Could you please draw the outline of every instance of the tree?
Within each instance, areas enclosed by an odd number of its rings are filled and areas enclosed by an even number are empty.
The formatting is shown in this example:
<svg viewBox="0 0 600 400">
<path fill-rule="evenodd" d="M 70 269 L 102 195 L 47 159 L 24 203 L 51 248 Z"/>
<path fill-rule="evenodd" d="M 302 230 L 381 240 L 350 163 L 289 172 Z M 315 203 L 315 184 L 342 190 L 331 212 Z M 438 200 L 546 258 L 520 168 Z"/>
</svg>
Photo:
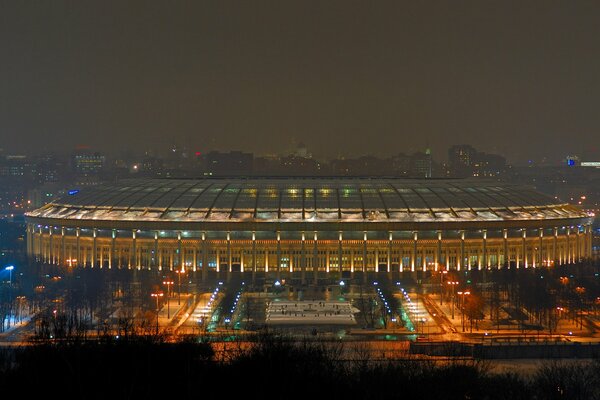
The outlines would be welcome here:
<svg viewBox="0 0 600 400">
<path fill-rule="evenodd" d="M 464 307 L 464 311 L 469 321 L 470 325 L 470 330 L 472 333 L 473 325 L 474 320 L 478 330 L 478 321 L 484 319 L 484 301 L 481 295 L 477 293 L 472 293 L 468 296 L 466 296 Z"/>
</svg>

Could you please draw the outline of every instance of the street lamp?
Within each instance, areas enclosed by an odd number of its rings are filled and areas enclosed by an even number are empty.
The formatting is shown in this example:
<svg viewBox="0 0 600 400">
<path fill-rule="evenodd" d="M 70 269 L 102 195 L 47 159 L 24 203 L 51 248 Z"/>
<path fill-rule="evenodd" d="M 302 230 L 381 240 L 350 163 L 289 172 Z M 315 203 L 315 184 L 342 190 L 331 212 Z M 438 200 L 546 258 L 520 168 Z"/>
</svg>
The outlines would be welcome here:
<svg viewBox="0 0 600 400">
<path fill-rule="evenodd" d="M 444 274 L 446 274 L 449 272 L 446 270 L 442 270 L 444 271 L 440 271 L 440 305 L 443 305 L 443 278 Z"/>
<path fill-rule="evenodd" d="M 463 333 L 465 331 L 464 320 L 464 296 L 469 295 L 470 293 L 470 291 L 460 291 L 456 292 L 461 296 L 461 324 Z"/>
<path fill-rule="evenodd" d="M 558 325 L 561 315 L 562 311 L 564 311 L 564 308 L 559 306 L 556 307 L 557 313 L 556 321 L 555 332 L 558 332 Z"/>
<path fill-rule="evenodd" d="M 451 313 L 452 317 L 450 318 L 454 319 L 454 287 L 460 283 L 457 281 L 448 281 L 447 284 L 451 285 L 452 289 L 452 293 L 451 302 L 452 302 L 451 306 Z"/>
<path fill-rule="evenodd" d="M 177 273 L 178 279 L 178 305 L 180 305 L 181 295 L 181 275 L 185 273 L 185 271 L 182 266 L 182 268 L 183 269 L 174 271 Z"/>
<path fill-rule="evenodd" d="M 9 285 L 12 286 L 12 271 L 14 268 L 14 266 L 12 265 L 10 265 L 6 267 L 5 270 L 9 271 Z"/>
<path fill-rule="evenodd" d="M 162 291 L 157 293 L 151 293 L 151 296 L 156 298 L 156 334 L 158 334 L 159 328 L 159 297 L 162 297 L 163 295 Z"/>
<path fill-rule="evenodd" d="M 174 282 L 172 281 L 163 281 L 163 285 L 167 285 L 167 301 L 168 315 L 168 319 L 170 319 L 170 308 L 169 303 L 170 305 L 169 298 L 169 294 L 170 286 L 174 284 Z"/>
</svg>

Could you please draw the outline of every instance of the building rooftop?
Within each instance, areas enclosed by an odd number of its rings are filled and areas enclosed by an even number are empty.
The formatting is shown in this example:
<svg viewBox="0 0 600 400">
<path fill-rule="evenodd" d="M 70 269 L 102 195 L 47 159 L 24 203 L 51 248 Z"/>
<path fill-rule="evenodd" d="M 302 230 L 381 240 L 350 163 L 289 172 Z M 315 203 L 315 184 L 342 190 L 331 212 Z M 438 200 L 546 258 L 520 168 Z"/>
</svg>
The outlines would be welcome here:
<svg viewBox="0 0 600 400">
<path fill-rule="evenodd" d="M 578 208 L 542 194 L 527 186 L 480 180 L 369 178 L 270 178 L 226 179 L 208 178 L 204 179 L 163 179 L 123 180 L 116 183 L 73 190 L 65 197 L 27 214 L 31 217 L 67 219 L 169 221 L 311 221 L 318 222 L 351 221 L 355 222 L 368 221 L 408 222 L 431 221 L 487 221 L 577 218 L 589 216 Z"/>
</svg>

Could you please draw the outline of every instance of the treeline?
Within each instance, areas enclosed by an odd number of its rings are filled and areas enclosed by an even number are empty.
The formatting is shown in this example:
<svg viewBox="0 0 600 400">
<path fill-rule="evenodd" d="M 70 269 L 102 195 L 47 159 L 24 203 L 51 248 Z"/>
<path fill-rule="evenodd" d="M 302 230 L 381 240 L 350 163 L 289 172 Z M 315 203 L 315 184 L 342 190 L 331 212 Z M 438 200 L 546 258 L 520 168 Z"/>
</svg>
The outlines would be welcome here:
<svg viewBox="0 0 600 400">
<path fill-rule="evenodd" d="M 538 370 L 525 376 L 509 373 L 492 373 L 485 362 L 466 360 L 437 362 L 415 358 L 382 362 L 370 359 L 366 353 L 357 352 L 350 358 L 343 344 L 306 341 L 293 341 L 271 335 L 261 337 L 251 346 L 230 345 L 234 350 L 227 358 L 218 355 L 224 343 L 203 343 L 196 340 L 168 344 L 156 337 L 93 342 L 83 341 L 53 343 L 0 350 L 0 383 L 7 393 L 14 390 L 26 397 L 35 396 L 86 399 L 122 399 L 172 397 L 195 398 L 340 399 L 600 399 L 600 362 L 542 363 Z"/>
</svg>

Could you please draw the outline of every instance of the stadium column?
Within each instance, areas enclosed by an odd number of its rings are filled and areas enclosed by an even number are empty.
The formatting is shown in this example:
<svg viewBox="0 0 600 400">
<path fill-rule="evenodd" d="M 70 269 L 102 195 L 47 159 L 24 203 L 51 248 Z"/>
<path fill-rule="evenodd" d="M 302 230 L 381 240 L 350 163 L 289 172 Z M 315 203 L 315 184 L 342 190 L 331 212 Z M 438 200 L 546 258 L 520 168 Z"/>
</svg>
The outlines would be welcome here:
<svg viewBox="0 0 600 400">
<path fill-rule="evenodd" d="M 111 241 L 109 259 L 109 269 L 113 267 L 115 259 L 115 241 L 117 232 L 115 228 L 114 230 L 113 228 L 111 236 Z"/>
<path fill-rule="evenodd" d="M 50 264 L 54 264 L 54 260 L 53 241 L 53 227 L 51 226 L 49 226 L 49 262 Z"/>
<path fill-rule="evenodd" d="M 508 231 L 507 229 L 503 229 L 503 240 L 504 264 L 503 262 L 504 267 L 508 267 L 509 265 L 510 260 L 508 252 Z"/>
<path fill-rule="evenodd" d="M 502 267 L 501 258 L 501 252 L 500 247 L 497 247 L 496 250 L 496 269 L 500 269 Z"/>
<path fill-rule="evenodd" d="M 244 246 L 239 249 L 240 261 L 240 272 L 243 273 L 245 269 L 244 265 L 245 263 L 245 261 L 244 256 L 246 251 Z"/>
<path fill-rule="evenodd" d="M 314 231 L 313 253 L 313 275 L 314 283 L 317 284 L 318 282 L 318 238 L 317 231 Z"/>
<path fill-rule="evenodd" d="M 264 264 L 265 278 L 269 270 L 269 262 L 270 248 L 269 243 L 266 245 L 269 246 L 264 250 L 265 255 L 264 259 L 265 265 Z"/>
<path fill-rule="evenodd" d="M 91 266 L 92 268 L 96 267 L 97 251 L 97 229 L 93 227 L 92 234 L 92 253 Z"/>
<path fill-rule="evenodd" d="M 301 281 L 303 285 L 306 283 L 306 266 L 305 245 L 305 232 L 301 232 L 301 255 L 300 259 L 301 269 Z"/>
<path fill-rule="evenodd" d="M 566 250 L 565 263 L 571 264 L 571 252 L 570 247 L 571 249 L 570 240 L 570 234 L 571 232 L 570 227 L 567 227 L 566 244 Z"/>
<path fill-rule="evenodd" d="M 175 265 L 177 270 L 180 270 L 184 267 L 185 263 L 185 258 L 182 252 L 182 245 L 181 232 L 177 232 L 177 250 L 176 265 Z"/>
<path fill-rule="evenodd" d="M 439 265 L 440 264 L 442 264 L 442 257 L 441 253 L 442 241 L 442 232 L 438 230 L 437 233 L 437 249 L 435 259 L 435 271 L 438 271 Z"/>
<path fill-rule="evenodd" d="M 400 244 L 398 245 L 399 247 L 399 272 L 402 273 L 404 272 L 404 259 L 405 251 L 404 247 Z"/>
<path fill-rule="evenodd" d="M 193 247 L 193 261 L 192 271 L 195 272 L 196 272 L 197 268 L 197 257 L 198 249 L 195 247 Z"/>
<path fill-rule="evenodd" d="M 364 231 L 363 244 L 363 249 L 362 254 L 363 252 L 362 265 L 362 269 L 363 281 L 366 282 L 367 280 L 367 238 L 367 233 L 368 232 Z"/>
<path fill-rule="evenodd" d="M 342 241 L 343 237 L 342 235 L 342 231 L 339 232 L 338 249 L 338 270 L 340 274 L 340 278 L 341 278 L 342 270 L 342 254 L 343 256 Z"/>
<path fill-rule="evenodd" d="M 537 255 L 538 261 L 537 260 L 538 266 L 543 266 L 543 228 L 539 228 L 539 250 Z M 535 268 L 535 263 L 534 266 Z"/>
<path fill-rule="evenodd" d="M 523 264 L 525 268 L 528 268 L 527 251 L 526 237 L 527 237 L 526 229 L 522 229 L 522 250 Z"/>
<path fill-rule="evenodd" d="M 576 256 L 575 258 L 575 262 L 579 262 L 581 258 L 580 249 L 581 251 L 580 240 L 580 227 L 578 226 L 575 228 L 577 229 L 576 234 L 576 239 L 575 252 Z"/>
<path fill-rule="evenodd" d="M 217 246 L 215 246 L 216 260 L 216 268 L 217 276 L 219 275 L 220 271 L 220 252 L 220 248 L 217 244 Z"/>
<path fill-rule="evenodd" d="M 375 272 L 378 273 L 379 271 L 379 250 L 376 244 L 375 251 Z"/>
<path fill-rule="evenodd" d="M 66 249 L 65 232 L 65 226 L 61 227 L 61 244 L 60 263 L 61 265 L 65 266 L 67 265 L 65 257 L 66 253 Z"/>
<path fill-rule="evenodd" d="M 77 266 L 79 266 L 81 265 L 81 256 L 80 237 L 80 229 L 78 226 L 76 229 L 76 254 L 77 262 L 76 260 Z M 85 264 L 86 263 L 82 264 L 85 265 Z"/>
<path fill-rule="evenodd" d="M 229 280 L 231 276 L 232 268 L 232 253 L 230 236 L 230 232 L 228 230 L 227 234 L 226 239 L 227 237 L 227 244 L 226 242 L 227 248 L 227 259 L 228 264 L 227 268 L 226 273 L 227 280 Z"/>
<path fill-rule="evenodd" d="M 161 269 L 161 265 L 159 261 L 159 231 L 155 231 L 154 234 L 154 250 L 153 265 L 156 269 L 158 271 L 162 270 Z"/>
<path fill-rule="evenodd" d="M 587 236 L 588 227 L 585 225 L 584 224 L 582 231 L 582 249 L 581 256 L 583 259 L 587 258 Z"/>
<path fill-rule="evenodd" d="M 465 268 L 465 265 L 469 263 L 465 263 L 465 232 L 463 229 L 460 233 L 461 240 L 460 245 L 460 261 L 458 265 L 458 270 L 462 269 L 461 268 L 461 267 Z"/>
<path fill-rule="evenodd" d="M 482 263 L 480 263 L 479 267 L 481 270 L 481 265 L 483 265 L 483 268 L 486 269 L 488 268 L 488 264 L 487 259 L 488 259 L 487 252 L 487 230 L 484 229 L 482 233 Z"/>
<path fill-rule="evenodd" d="M 136 231 L 132 229 L 132 252 L 129 258 L 129 263 L 128 267 L 131 268 L 133 264 L 133 268 L 137 267 L 137 246 Z"/>
<path fill-rule="evenodd" d="M 393 239 L 391 230 L 390 232 L 389 230 L 389 236 L 387 254 L 387 273 L 389 274 L 391 271 L 391 261 L 392 243 L 392 239 Z"/>
<path fill-rule="evenodd" d="M 38 226 L 37 241 L 36 260 L 39 261 L 43 261 L 43 239 L 42 230 L 41 226 Z"/>
<path fill-rule="evenodd" d="M 558 265 L 557 254 L 557 248 L 558 232 L 558 228 L 554 226 L 553 235 L 552 254 L 552 258 L 554 265 Z"/>
<path fill-rule="evenodd" d="M 31 248 L 32 255 L 36 261 L 39 261 L 40 250 L 39 241 L 39 237 L 36 233 L 34 224 L 33 226 L 32 224 L 30 230 L 30 235 L 32 239 Z"/>
<path fill-rule="evenodd" d="M 276 274 L 277 280 L 281 280 L 281 242 L 280 231 L 277 231 L 277 257 Z"/>
<path fill-rule="evenodd" d="M 103 268 L 103 261 L 104 261 L 103 257 L 104 255 L 102 241 L 100 243 L 100 248 L 97 255 L 99 260 L 98 266 L 101 268 Z"/>
<path fill-rule="evenodd" d="M 253 283 L 255 281 L 256 273 L 257 260 L 256 253 L 257 253 L 256 248 L 256 234 L 254 230 L 252 233 L 252 279 Z"/>
<path fill-rule="evenodd" d="M 418 233 L 415 231 L 413 231 L 413 247 L 411 255 L 411 272 L 415 273 L 415 266 L 417 259 L 417 249 Z"/>
<path fill-rule="evenodd" d="M 208 267 L 207 247 L 206 236 L 206 232 L 202 232 L 201 242 L 202 250 L 201 249 L 202 256 L 201 254 L 202 262 L 202 282 L 206 281 L 207 277 Z"/>
</svg>

